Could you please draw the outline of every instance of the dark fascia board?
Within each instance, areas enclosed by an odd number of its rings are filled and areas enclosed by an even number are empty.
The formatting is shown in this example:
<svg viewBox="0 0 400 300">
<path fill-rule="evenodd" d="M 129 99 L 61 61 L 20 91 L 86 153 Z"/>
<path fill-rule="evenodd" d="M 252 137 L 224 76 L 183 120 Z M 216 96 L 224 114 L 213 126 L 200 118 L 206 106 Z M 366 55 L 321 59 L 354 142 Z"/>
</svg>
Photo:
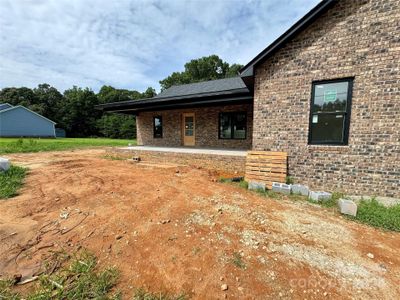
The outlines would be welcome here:
<svg viewBox="0 0 400 300">
<path fill-rule="evenodd" d="M 226 105 L 233 105 L 238 104 L 253 103 L 253 95 L 242 95 L 244 96 L 239 96 L 223 98 L 215 99 L 217 98 L 199 99 L 194 99 L 191 101 L 171 101 L 167 103 L 149 103 L 149 105 L 143 106 L 144 105 L 139 106 L 127 105 L 123 107 L 116 107 L 109 109 L 105 109 L 104 111 L 119 113 L 130 114 L 136 114 L 143 111 L 168 110 L 184 108 L 199 107 L 204 107 Z"/>
<path fill-rule="evenodd" d="M 284 33 L 266 48 L 261 52 L 247 64 L 241 68 L 239 72 L 242 77 L 253 76 L 254 74 L 254 66 L 258 64 L 266 59 L 271 55 L 281 48 L 286 43 L 293 38 L 302 31 L 308 26 L 317 18 L 335 3 L 338 0 L 323 0 Z"/>
<path fill-rule="evenodd" d="M 193 101 L 193 99 L 206 99 L 212 97 L 214 98 L 240 96 L 247 95 L 252 96 L 247 88 L 242 88 L 240 89 L 230 90 L 218 92 L 208 93 L 200 93 L 196 94 L 173 97 L 156 97 L 144 99 L 124 101 L 97 105 L 95 108 L 100 110 L 111 111 L 117 110 L 118 108 L 125 107 L 137 107 L 148 106 L 156 104 L 162 104 L 173 103 L 176 101 L 180 101 L 184 103 L 189 103 Z"/>
</svg>

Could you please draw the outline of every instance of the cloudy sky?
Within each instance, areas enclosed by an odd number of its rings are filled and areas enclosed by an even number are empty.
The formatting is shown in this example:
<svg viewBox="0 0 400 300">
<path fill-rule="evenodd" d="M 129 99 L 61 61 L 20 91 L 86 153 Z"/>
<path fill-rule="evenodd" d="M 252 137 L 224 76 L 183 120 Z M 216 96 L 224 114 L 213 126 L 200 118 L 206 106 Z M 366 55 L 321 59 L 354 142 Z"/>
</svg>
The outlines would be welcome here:
<svg viewBox="0 0 400 300">
<path fill-rule="evenodd" d="M 216 54 L 230 63 L 246 63 L 319 2 L 319 0 L 183 0 L 154 1 L 124 0 L 0 0 L 0 88 L 8 86 L 21 86 L 34 87 L 40 83 L 47 82 L 62 91 L 73 86 L 89 87 L 96 91 L 104 84 L 120 88 L 135 89 L 141 91 L 150 85 L 159 90 L 158 81 L 164 78 L 174 71 L 181 71 L 185 62 L 191 59 L 212 54 Z"/>
</svg>

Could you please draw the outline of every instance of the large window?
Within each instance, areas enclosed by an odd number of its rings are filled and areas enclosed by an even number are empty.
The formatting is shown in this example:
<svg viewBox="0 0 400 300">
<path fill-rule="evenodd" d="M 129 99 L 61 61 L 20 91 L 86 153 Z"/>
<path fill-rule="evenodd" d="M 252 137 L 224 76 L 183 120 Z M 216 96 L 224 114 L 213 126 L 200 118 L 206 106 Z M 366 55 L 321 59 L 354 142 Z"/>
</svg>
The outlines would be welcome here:
<svg viewBox="0 0 400 300">
<path fill-rule="evenodd" d="M 341 79 L 339 80 L 326 81 L 318 82 L 314 82 L 312 86 L 312 93 L 311 106 L 309 140 L 309 144 L 321 144 L 344 145 L 348 144 L 348 138 L 350 114 L 352 91 L 352 85 L 353 79 Z"/>
<path fill-rule="evenodd" d="M 219 120 L 219 139 L 246 139 L 247 123 L 246 112 L 232 112 L 228 113 L 220 113 Z"/>
<path fill-rule="evenodd" d="M 162 138 L 163 134 L 162 119 L 162 117 L 161 116 L 157 116 L 153 118 L 153 128 L 154 138 Z"/>
</svg>

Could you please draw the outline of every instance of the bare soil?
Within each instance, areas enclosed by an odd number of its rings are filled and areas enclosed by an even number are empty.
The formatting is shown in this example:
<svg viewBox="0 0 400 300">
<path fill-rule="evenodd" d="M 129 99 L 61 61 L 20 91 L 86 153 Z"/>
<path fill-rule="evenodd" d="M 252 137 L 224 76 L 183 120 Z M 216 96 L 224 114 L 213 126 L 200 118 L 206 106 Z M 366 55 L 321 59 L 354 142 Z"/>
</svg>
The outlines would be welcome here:
<svg viewBox="0 0 400 300">
<path fill-rule="evenodd" d="M 206 170 L 186 166 L 145 164 L 105 159 L 103 149 L 8 155 L 15 164 L 30 166 L 30 171 L 20 195 L 12 199 L 0 201 L 0 279 L 20 273 L 25 278 L 39 273 L 54 251 L 63 250 L 70 253 L 85 248 L 95 253 L 103 266 L 115 265 L 122 273 L 118 287 L 129 300 L 133 287 L 143 287 L 155 292 L 164 291 L 175 294 L 184 293 L 194 299 L 318 299 L 322 298 L 333 299 L 398 299 L 400 295 L 400 234 L 379 230 L 347 220 L 336 212 L 301 201 L 269 199 L 232 185 L 217 182 L 217 174 Z M 227 284 L 228 290 L 221 291 L 222 284 Z"/>
</svg>

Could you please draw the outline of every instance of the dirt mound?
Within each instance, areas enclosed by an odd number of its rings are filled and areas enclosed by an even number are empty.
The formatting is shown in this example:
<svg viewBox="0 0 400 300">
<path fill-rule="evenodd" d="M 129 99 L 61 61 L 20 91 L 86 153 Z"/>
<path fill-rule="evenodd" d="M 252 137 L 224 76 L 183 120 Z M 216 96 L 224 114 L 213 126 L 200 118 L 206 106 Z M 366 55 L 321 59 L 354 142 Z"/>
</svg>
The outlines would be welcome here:
<svg viewBox="0 0 400 300">
<path fill-rule="evenodd" d="M 184 292 L 194 299 L 239 299 L 292 298 L 318 299 L 324 296 L 331 298 L 377 298 L 394 299 L 400 296 L 400 259 L 397 252 L 400 247 L 400 234 L 381 231 L 348 221 L 333 213 L 307 203 L 267 199 L 237 187 L 215 182 L 215 175 L 205 170 L 175 165 L 158 167 L 157 165 L 105 159 L 103 150 L 84 150 L 78 151 L 9 155 L 15 162 L 30 166 L 31 170 L 20 196 L 0 203 L 0 276 L 5 277 L 19 273 L 26 277 L 39 273 L 54 251 L 72 252 L 86 247 L 97 255 L 101 265 L 114 265 L 122 271 L 119 286 L 127 299 L 131 297 L 133 287 L 145 287 L 152 291 L 166 291 L 177 294 Z M 228 290 L 221 291 L 222 284 L 227 284 Z M 373 259 L 367 257 L 368 252 L 375 254 Z"/>
</svg>

